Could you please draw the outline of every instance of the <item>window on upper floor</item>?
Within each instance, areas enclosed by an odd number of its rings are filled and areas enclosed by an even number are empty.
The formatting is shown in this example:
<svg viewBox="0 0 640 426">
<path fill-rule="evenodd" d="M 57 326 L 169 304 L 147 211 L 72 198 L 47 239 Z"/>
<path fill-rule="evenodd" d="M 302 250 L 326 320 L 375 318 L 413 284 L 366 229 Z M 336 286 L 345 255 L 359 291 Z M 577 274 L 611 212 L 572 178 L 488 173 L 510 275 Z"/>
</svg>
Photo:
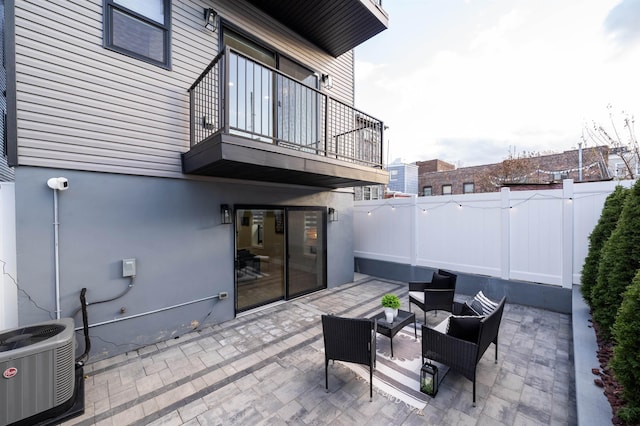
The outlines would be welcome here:
<svg viewBox="0 0 640 426">
<path fill-rule="evenodd" d="M 463 184 L 463 192 L 464 194 L 473 193 L 474 191 L 474 183 L 472 182 L 468 182 Z"/>
<path fill-rule="evenodd" d="M 104 47 L 135 58 L 166 68 L 170 68 L 170 14 L 171 4 L 170 0 L 104 0 Z"/>
<path fill-rule="evenodd" d="M 426 186 L 424 187 L 423 188 L 423 196 L 431 196 L 432 194 L 432 187 L 430 186 Z"/>
<path fill-rule="evenodd" d="M 450 184 L 444 184 L 446 185 L 442 185 L 442 195 L 448 195 L 452 194 L 452 185 Z"/>
</svg>

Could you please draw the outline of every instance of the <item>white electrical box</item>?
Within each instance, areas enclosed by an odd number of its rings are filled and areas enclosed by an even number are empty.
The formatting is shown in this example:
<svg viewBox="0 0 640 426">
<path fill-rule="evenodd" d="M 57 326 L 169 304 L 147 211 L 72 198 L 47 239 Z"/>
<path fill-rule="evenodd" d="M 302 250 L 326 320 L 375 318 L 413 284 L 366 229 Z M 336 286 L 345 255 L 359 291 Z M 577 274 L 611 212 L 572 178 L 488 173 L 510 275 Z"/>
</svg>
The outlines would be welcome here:
<svg viewBox="0 0 640 426">
<path fill-rule="evenodd" d="M 136 275 L 136 260 L 135 258 L 132 258 L 128 259 L 123 259 L 122 261 L 123 277 L 131 277 Z"/>
</svg>

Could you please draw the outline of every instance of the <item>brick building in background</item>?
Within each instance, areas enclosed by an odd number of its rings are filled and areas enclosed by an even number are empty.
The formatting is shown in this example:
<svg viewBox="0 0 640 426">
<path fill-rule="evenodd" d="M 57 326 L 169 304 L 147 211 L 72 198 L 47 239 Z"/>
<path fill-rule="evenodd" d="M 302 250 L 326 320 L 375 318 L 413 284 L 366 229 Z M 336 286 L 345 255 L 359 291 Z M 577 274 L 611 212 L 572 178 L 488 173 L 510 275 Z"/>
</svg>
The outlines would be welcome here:
<svg viewBox="0 0 640 426">
<path fill-rule="evenodd" d="M 580 160 L 580 150 L 570 150 L 559 154 L 541 155 L 536 157 L 506 160 L 500 163 L 458 168 L 452 164 L 439 160 L 420 161 L 415 163 L 419 169 L 419 196 L 458 194 L 497 191 L 502 187 L 507 186 L 521 190 L 537 188 L 544 186 L 550 189 L 561 185 L 561 180 L 569 178 L 577 182 L 607 180 L 612 178 L 608 169 L 609 146 L 600 146 L 581 150 L 582 158 Z"/>
</svg>

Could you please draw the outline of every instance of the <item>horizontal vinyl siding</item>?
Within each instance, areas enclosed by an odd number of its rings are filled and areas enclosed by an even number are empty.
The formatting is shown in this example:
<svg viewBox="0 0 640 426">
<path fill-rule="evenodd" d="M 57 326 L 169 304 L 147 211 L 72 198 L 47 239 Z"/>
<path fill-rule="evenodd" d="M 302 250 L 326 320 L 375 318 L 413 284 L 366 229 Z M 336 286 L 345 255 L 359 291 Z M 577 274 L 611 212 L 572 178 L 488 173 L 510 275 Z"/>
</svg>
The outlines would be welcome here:
<svg viewBox="0 0 640 426">
<path fill-rule="evenodd" d="M 257 38 L 267 43 L 273 48 L 291 58 L 307 66 L 320 74 L 330 74 L 333 79 L 333 88 L 325 93 L 352 106 L 354 101 L 353 84 L 353 51 L 348 52 L 335 59 L 306 40 L 298 36 L 286 27 L 278 22 L 271 19 L 252 6 L 243 7 L 244 3 L 231 0 L 218 2 L 220 9 L 216 9 L 221 16 L 240 26 Z"/>
<path fill-rule="evenodd" d="M 5 134 L 7 124 L 5 118 L 7 107 L 6 93 L 7 85 L 7 74 L 4 62 L 0 65 L 0 90 L 2 94 L 0 96 L 0 137 Z M 14 181 L 14 176 L 13 169 L 8 166 L 7 156 L 3 149 L 0 149 L 0 182 Z M 4 35 L 5 33 L 5 19 L 4 15 L 5 7 L 4 1 L 0 0 L 0 33 Z M 5 58 L 4 43 L 0 43 L 0 57 Z M 1 38 L 4 40 L 5 37 Z"/>
<path fill-rule="evenodd" d="M 103 33 L 102 0 L 59 0 L 49 1 L 25 0 L 16 3 L 16 60 L 18 159 L 19 165 L 26 165 L 157 176 L 182 177 L 180 154 L 189 150 L 189 102 L 187 90 L 217 53 L 219 31 L 213 33 L 203 28 L 202 12 L 205 5 L 198 1 L 172 1 L 171 54 L 171 71 L 161 68 L 102 47 Z M 329 94 L 352 105 L 353 99 L 352 52 L 333 58 L 252 7 L 237 1 L 208 2 L 224 18 L 269 44 L 275 49 L 321 73 L 333 75 L 334 87 Z"/>
</svg>

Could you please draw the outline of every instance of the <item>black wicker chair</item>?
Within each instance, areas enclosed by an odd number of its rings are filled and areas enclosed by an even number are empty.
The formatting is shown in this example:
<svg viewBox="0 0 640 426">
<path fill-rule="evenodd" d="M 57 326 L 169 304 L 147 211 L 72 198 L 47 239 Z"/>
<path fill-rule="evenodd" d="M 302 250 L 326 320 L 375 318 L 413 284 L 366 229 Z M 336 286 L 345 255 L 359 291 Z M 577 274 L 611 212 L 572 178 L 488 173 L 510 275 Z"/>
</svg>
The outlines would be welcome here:
<svg viewBox="0 0 640 426">
<path fill-rule="evenodd" d="M 409 281 L 409 308 L 410 312 L 412 303 L 424 311 L 424 322 L 426 325 L 426 312 L 436 310 L 444 310 L 449 312 L 453 312 L 453 306 L 457 275 L 445 270 L 438 270 L 433 276 L 431 282 L 427 282 Z"/>
<path fill-rule="evenodd" d="M 329 360 L 336 360 L 361 364 L 369 366 L 370 374 L 370 400 L 372 400 L 373 392 L 372 380 L 375 367 L 376 353 L 376 323 L 370 319 L 360 319 L 346 318 L 329 315 L 322 315 L 322 321 L 325 352 L 325 386 L 328 393 L 328 366 Z"/>
<path fill-rule="evenodd" d="M 498 337 L 500 324 L 506 299 L 503 297 L 494 311 L 480 321 L 475 338 L 470 341 L 461 339 L 422 325 L 422 358 L 424 364 L 425 358 L 444 364 L 457 371 L 473 382 L 473 405 L 476 405 L 476 369 L 478 363 L 491 343 L 495 343 L 495 360 L 497 364 L 498 350 Z M 459 306 L 456 306 L 455 311 L 460 311 Z"/>
</svg>

